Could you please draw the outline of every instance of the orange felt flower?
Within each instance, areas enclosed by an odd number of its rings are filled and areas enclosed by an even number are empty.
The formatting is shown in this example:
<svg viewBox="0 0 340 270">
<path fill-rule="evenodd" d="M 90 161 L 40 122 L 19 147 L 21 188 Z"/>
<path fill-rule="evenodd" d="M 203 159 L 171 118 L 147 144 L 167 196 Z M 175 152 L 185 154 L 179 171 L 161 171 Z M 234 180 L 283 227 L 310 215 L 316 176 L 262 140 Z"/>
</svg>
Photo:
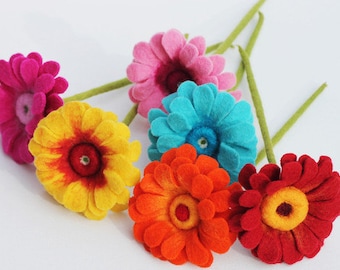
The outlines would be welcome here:
<svg viewBox="0 0 340 270">
<path fill-rule="evenodd" d="M 175 264 L 182 264 L 188 261 L 199 266 L 206 267 L 210 266 L 213 261 L 212 251 L 219 253 L 227 252 L 236 239 L 236 235 L 230 232 L 227 218 L 229 211 L 229 197 L 232 192 L 241 188 L 238 183 L 228 186 L 230 179 L 228 174 L 224 169 L 220 168 L 216 160 L 206 155 L 197 155 L 195 148 L 187 143 L 180 147 L 169 150 L 162 156 L 161 161 L 155 161 L 146 166 L 143 179 L 135 186 L 134 195 L 130 200 L 129 207 L 129 215 L 135 221 L 134 228 L 134 235 L 137 241 L 143 243 L 146 249 L 157 257 Z"/>
</svg>

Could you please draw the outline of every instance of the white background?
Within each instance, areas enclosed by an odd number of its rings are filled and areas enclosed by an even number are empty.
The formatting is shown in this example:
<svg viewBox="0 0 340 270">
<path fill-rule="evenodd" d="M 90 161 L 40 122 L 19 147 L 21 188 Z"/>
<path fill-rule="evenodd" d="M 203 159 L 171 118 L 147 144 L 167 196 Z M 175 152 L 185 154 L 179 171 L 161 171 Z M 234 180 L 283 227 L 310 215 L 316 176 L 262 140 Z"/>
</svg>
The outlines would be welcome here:
<svg viewBox="0 0 340 270">
<path fill-rule="evenodd" d="M 32 51 L 40 52 L 45 60 L 57 60 L 61 65 L 60 75 L 66 78 L 70 85 L 64 97 L 125 77 L 126 66 L 132 61 L 132 50 L 135 43 L 149 40 L 154 33 L 175 28 L 192 36 L 203 35 L 208 45 L 223 40 L 256 1 L 252 0 L 175 0 L 169 1 L 149 0 L 139 1 L 127 0 L 113 1 L 63 0 L 55 1 L 37 0 L 7 1 L 1 0 L 0 11 L 0 58 L 8 60 L 12 54 L 20 52 L 26 55 Z M 340 15 L 340 0 L 268 0 L 261 9 L 265 17 L 264 25 L 251 57 L 256 80 L 261 93 L 270 131 L 272 135 L 310 94 L 325 81 L 329 85 L 325 91 L 275 148 L 277 160 L 286 152 L 293 152 L 299 155 L 306 153 L 316 159 L 321 155 L 332 156 L 335 170 L 340 170 L 340 92 L 340 40 L 339 35 Z M 189 264 L 180 267 L 158 260 L 145 251 L 143 247 L 132 238 L 132 222 L 126 213 L 116 214 L 110 213 L 103 221 L 91 221 L 60 206 L 46 193 L 36 178 L 33 165 L 18 165 L 0 151 L 0 269 L 188 269 L 198 268 Z M 318 255 L 312 259 L 305 259 L 290 267 L 284 264 L 276 265 L 266 265 L 255 258 L 237 242 L 227 254 L 216 255 L 211 269 L 339 269 L 340 220 L 335 220 L 332 233 Z M 122 121 L 131 104 L 127 96 L 127 87 L 116 92 L 107 93 L 87 100 L 91 105 L 115 112 Z M 143 155 L 136 165 L 142 169 L 148 162 L 146 151 L 149 144 L 146 134 L 148 126 L 146 120 L 137 117 L 131 125 L 132 139 L 140 139 L 143 144 Z M 240 58 L 236 49 L 231 49 L 225 55 L 227 61 L 226 70 L 235 72 Z M 235 43 L 243 46 L 257 21 L 255 17 Z M 247 84 L 241 83 L 244 98 L 249 100 Z M 263 146 L 261 139 L 258 148 Z"/>
</svg>

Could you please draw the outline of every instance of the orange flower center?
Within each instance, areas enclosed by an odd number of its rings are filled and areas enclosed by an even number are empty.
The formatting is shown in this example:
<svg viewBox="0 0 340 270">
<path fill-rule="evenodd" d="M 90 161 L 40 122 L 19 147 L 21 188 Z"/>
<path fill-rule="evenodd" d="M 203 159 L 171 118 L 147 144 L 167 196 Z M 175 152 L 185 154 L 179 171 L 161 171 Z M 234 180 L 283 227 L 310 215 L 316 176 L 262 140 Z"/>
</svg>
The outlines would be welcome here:
<svg viewBox="0 0 340 270">
<path fill-rule="evenodd" d="M 181 229 L 188 230 L 198 225 L 199 221 L 199 217 L 197 207 L 197 200 L 192 197 L 191 196 L 186 194 L 183 194 L 178 196 L 171 202 L 169 210 L 169 215 L 172 222 L 178 229 Z"/>
<path fill-rule="evenodd" d="M 281 189 L 276 192 L 275 193 L 264 198 L 261 205 L 262 217 L 263 222 L 272 228 L 284 231 L 292 230 L 305 220 L 308 213 L 309 205 L 308 200 L 305 194 L 300 190 L 294 187 L 290 186 Z"/>
<path fill-rule="evenodd" d="M 73 170 L 82 177 L 86 177 L 95 175 L 100 169 L 102 165 L 101 156 L 99 151 L 93 144 L 89 143 L 80 143 L 74 146 L 73 146 L 69 154 L 69 162 Z"/>
</svg>

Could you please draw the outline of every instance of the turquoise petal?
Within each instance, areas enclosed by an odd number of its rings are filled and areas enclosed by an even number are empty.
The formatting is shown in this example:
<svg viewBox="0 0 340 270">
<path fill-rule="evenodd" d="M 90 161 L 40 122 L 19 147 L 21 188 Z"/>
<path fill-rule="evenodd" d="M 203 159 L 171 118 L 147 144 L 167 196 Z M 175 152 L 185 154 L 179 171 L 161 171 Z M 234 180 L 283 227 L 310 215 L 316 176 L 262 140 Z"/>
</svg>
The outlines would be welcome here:
<svg viewBox="0 0 340 270">
<path fill-rule="evenodd" d="M 182 115 L 186 118 L 192 123 L 196 123 L 199 121 L 199 117 L 198 117 L 194 108 L 191 102 L 187 98 L 183 97 L 176 97 L 178 98 L 174 99 L 170 105 L 170 112 L 175 112 Z"/>
<path fill-rule="evenodd" d="M 193 93 L 193 104 L 195 109 L 198 116 L 204 118 L 209 116 L 215 101 L 216 91 L 207 85 L 202 85 L 198 87 L 197 87 Z"/>
<path fill-rule="evenodd" d="M 151 145 L 148 149 L 148 156 L 151 161 L 158 160 L 160 160 L 162 155 L 154 145 Z"/>
<path fill-rule="evenodd" d="M 190 119 L 186 118 L 182 115 L 178 113 L 170 113 L 168 117 L 168 123 L 171 128 L 172 129 L 177 133 L 183 133 L 187 134 L 192 128 L 193 127 L 193 123 L 191 123 Z"/>
<path fill-rule="evenodd" d="M 159 109 L 154 108 L 150 110 L 148 114 L 148 119 L 150 123 L 156 119 L 157 118 L 162 117 L 166 117 L 166 113 L 160 109 Z"/>
<path fill-rule="evenodd" d="M 249 103 L 245 101 L 240 101 L 236 103 L 232 110 L 229 114 L 227 119 L 228 123 L 228 125 L 231 125 L 235 123 L 242 122 L 246 122 L 253 123 L 253 117 L 251 111 L 251 107 Z"/>
<path fill-rule="evenodd" d="M 167 122 L 167 118 L 163 117 L 160 117 L 151 122 L 151 127 L 150 127 L 152 135 L 155 136 L 160 136 L 166 134 L 170 134 L 174 133 L 172 129 L 170 127 Z"/>
<path fill-rule="evenodd" d="M 148 132 L 148 137 L 149 139 L 152 144 L 156 144 L 157 142 L 158 137 L 153 136 L 151 132 L 151 129 L 149 129 Z"/>
<path fill-rule="evenodd" d="M 192 101 L 193 91 L 197 88 L 197 84 L 195 82 L 191 81 L 186 81 L 182 83 L 181 83 L 177 91 L 179 97 L 180 96 L 185 97 Z"/>
<path fill-rule="evenodd" d="M 172 101 L 178 96 L 177 92 L 174 93 L 167 96 L 162 99 L 162 103 L 167 112 L 171 111 L 170 110 L 170 108 L 169 108 Z"/>
<path fill-rule="evenodd" d="M 180 146 L 185 143 L 185 137 L 180 136 L 176 135 L 166 135 L 159 137 L 157 141 L 157 147 L 159 152 L 163 153 L 171 149 L 172 148 L 176 148 Z"/>
<path fill-rule="evenodd" d="M 210 119 L 218 125 L 220 121 L 227 117 L 230 112 L 233 108 L 235 104 L 235 100 L 233 96 L 226 92 L 220 92 L 216 95 L 215 100 L 212 109 L 210 113 Z"/>
<path fill-rule="evenodd" d="M 221 143 L 220 146 L 219 153 L 217 157 L 218 162 L 219 162 L 221 167 L 225 169 L 229 173 L 231 181 L 231 183 L 237 181 L 238 175 L 239 172 L 241 168 L 240 163 L 240 158 L 239 153 L 228 145 L 224 143 Z"/>
<path fill-rule="evenodd" d="M 255 130 L 254 126 L 250 123 L 246 123 L 241 121 L 239 122 L 234 124 L 227 127 L 220 131 L 220 140 L 226 143 L 230 144 L 234 144 L 242 146 L 246 146 L 247 143 L 253 141 L 253 139 L 255 135 Z"/>
</svg>

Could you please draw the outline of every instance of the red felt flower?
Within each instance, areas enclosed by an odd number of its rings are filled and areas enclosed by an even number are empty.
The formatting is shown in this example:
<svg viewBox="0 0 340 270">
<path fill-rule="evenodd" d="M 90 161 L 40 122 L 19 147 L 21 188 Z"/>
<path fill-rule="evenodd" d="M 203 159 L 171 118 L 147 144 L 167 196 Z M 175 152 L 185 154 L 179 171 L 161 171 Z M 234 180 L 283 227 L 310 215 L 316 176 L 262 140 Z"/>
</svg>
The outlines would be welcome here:
<svg viewBox="0 0 340 270">
<path fill-rule="evenodd" d="M 174 148 L 163 154 L 161 161 L 153 161 L 145 168 L 144 177 L 136 186 L 129 205 L 129 215 L 135 221 L 134 230 L 134 237 L 144 245 L 147 250 L 160 259 L 167 260 L 175 264 L 182 264 L 188 261 L 194 264 L 204 267 L 210 266 L 213 260 L 212 251 L 219 253 L 227 252 L 236 239 L 236 234 L 230 232 L 226 218 L 229 212 L 228 201 L 231 193 L 235 190 L 241 190 L 240 185 L 236 183 L 227 187 L 229 180 L 229 175 L 224 169 L 220 168 L 217 161 L 209 156 L 201 155 L 197 156 L 195 148 L 187 143 L 178 148 Z"/>
<path fill-rule="evenodd" d="M 322 155 L 317 163 L 310 156 L 304 155 L 298 159 L 294 154 L 286 154 L 281 159 L 281 168 L 274 164 L 266 164 L 258 173 L 253 165 L 247 165 L 240 171 L 239 180 L 246 191 L 235 192 L 231 197 L 230 203 L 232 208 L 232 213 L 229 218 L 229 222 L 231 230 L 238 233 L 239 240 L 244 247 L 251 249 L 253 254 L 263 261 L 270 264 L 284 262 L 292 264 L 300 260 L 305 256 L 310 258 L 316 256 L 332 229 L 332 223 L 339 214 L 340 210 L 340 178 L 338 172 L 333 171 L 331 158 Z"/>
</svg>

